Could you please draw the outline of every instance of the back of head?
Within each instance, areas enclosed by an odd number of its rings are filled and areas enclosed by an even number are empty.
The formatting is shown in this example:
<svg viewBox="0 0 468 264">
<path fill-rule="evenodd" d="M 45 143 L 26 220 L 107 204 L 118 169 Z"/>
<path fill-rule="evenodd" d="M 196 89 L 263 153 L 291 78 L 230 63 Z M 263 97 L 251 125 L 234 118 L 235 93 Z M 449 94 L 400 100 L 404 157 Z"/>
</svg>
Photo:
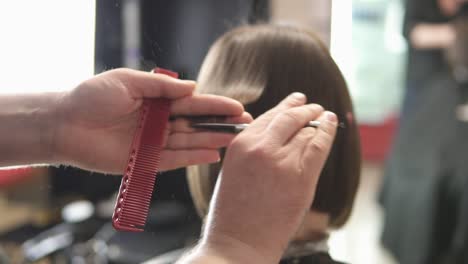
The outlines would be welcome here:
<svg viewBox="0 0 468 264">
<path fill-rule="evenodd" d="M 311 103 L 316 103 L 337 114 L 340 121 L 345 123 L 345 129 L 339 129 L 329 157 L 320 177 L 315 198 L 310 209 L 329 214 L 332 227 L 341 227 L 349 217 L 359 182 L 360 168 L 360 151 L 357 127 L 353 119 L 352 103 L 343 77 L 326 48 L 314 34 L 298 27 L 267 24 L 241 27 L 230 31 L 217 40 L 210 49 L 201 68 L 198 79 L 197 92 L 221 95 L 233 98 L 243 103 L 254 118 L 270 109 L 292 92 L 303 92 Z M 189 167 L 188 172 L 189 184 L 195 204 L 202 216 L 207 213 L 209 200 L 221 165 Z"/>
</svg>

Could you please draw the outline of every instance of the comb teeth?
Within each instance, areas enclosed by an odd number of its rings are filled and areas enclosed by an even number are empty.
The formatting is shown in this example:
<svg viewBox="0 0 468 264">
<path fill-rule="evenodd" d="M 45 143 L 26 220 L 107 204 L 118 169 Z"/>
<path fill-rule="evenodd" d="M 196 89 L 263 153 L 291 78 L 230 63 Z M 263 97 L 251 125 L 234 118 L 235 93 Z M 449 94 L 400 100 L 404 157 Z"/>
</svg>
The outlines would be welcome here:
<svg viewBox="0 0 468 264">
<path fill-rule="evenodd" d="M 123 231 L 131 231 L 135 232 L 142 231 L 145 225 L 150 206 L 151 200 L 159 165 L 161 151 L 170 110 L 170 101 L 166 99 L 145 99 L 142 106 L 141 118 L 134 139 L 131 150 L 127 167 L 123 176 L 116 203 L 112 222 L 115 229 Z M 158 69 L 157 72 L 168 74 L 173 72 L 168 71 L 162 72 Z M 177 77 L 176 73 L 172 73 L 172 77 Z"/>
</svg>

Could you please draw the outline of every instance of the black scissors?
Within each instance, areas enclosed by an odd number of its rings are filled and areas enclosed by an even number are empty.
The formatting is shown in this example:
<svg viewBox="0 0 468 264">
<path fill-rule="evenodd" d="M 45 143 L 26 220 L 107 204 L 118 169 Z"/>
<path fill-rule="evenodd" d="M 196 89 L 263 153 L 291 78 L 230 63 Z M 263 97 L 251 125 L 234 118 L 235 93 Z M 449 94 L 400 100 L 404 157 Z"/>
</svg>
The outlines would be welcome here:
<svg viewBox="0 0 468 264">
<path fill-rule="evenodd" d="M 190 125 L 194 128 L 210 130 L 219 132 L 238 133 L 242 132 L 245 129 L 250 125 L 248 124 L 240 124 L 220 123 L 202 122 L 200 123 L 193 123 Z M 314 127 L 316 128 L 320 126 L 320 122 L 318 121 L 311 121 L 305 126 L 308 127 Z M 344 127 L 344 124 L 340 122 L 339 127 Z"/>
</svg>

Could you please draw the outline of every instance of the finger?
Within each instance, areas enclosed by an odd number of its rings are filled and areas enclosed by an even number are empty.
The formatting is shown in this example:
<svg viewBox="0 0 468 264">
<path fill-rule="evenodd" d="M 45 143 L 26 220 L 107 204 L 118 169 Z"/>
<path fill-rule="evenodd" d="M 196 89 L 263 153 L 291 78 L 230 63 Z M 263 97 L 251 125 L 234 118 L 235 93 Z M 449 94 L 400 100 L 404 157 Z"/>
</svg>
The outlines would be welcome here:
<svg viewBox="0 0 468 264">
<path fill-rule="evenodd" d="M 170 135 L 167 142 L 165 150 L 166 149 L 180 150 L 187 149 L 218 149 L 227 146 L 232 140 L 235 136 L 235 134 L 224 133 L 204 132 L 198 132 L 196 133 L 175 133 Z"/>
<path fill-rule="evenodd" d="M 235 100 L 226 97 L 214 95 L 206 94 L 195 94 L 193 95 L 184 97 L 174 101 L 171 106 L 171 115 L 218 115 L 235 116 L 240 115 L 244 112 L 244 108 L 242 104 Z"/>
<path fill-rule="evenodd" d="M 115 72 L 122 80 L 133 98 L 137 99 L 146 98 L 159 98 L 159 97 L 171 99 L 175 99 L 187 96 L 192 94 L 195 88 L 195 81 L 181 80 L 162 74 L 158 74 L 134 70 L 128 69 L 116 69 Z"/>
<path fill-rule="evenodd" d="M 298 170 L 302 171 L 303 175 L 307 179 L 302 183 L 309 186 L 308 193 L 309 197 L 306 201 L 313 201 L 315 194 L 316 187 L 321 174 L 322 169 L 326 160 L 327 155 L 323 154 L 323 152 L 320 156 L 316 156 L 306 155 L 308 154 L 309 143 L 313 140 L 315 135 L 317 132 L 317 128 L 307 127 L 301 129 L 298 133 L 291 138 L 284 150 L 287 153 L 292 157 L 294 157 L 292 153 L 296 153 L 294 156 L 295 160 L 290 162 L 296 162 Z"/>
<path fill-rule="evenodd" d="M 305 163 L 308 167 L 306 169 L 311 172 L 320 173 L 321 170 L 327 158 L 333 143 L 336 134 L 337 124 L 337 118 L 335 114 L 330 112 L 326 111 L 317 119 L 320 123 L 320 124 L 311 140 L 309 140 L 304 150 L 304 160 L 308 161 Z"/>
<path fill-rule="evenodd" d="M 248 129 L 254 133 L 259 133 L 262 131 L 264 131 L 275 115 L 287 109 L 305 104 L 307 99 L 305 95 L 301 93 L 293 93 L 284 99 L 276 106 L 260 116 L 250 125 Z"/>
<path fill-rule="evenodd" d="M 316 120 L 324 110 L 320 105 L 314 104 L 307 105 L 291 108 L 284 111 L 276 115 L 269 125 L 267 129 L 268 133 L 267 133 L 266 137 L 272 140 L 274 140 L 275 144 L 283 145 L 287 143 L 290 139 L 295 134 L 302 129 L 312 120 Z"/>
<path fill-rule="evenodd" d="M 204 164 L 218 162 L 220 158 L 218 150 L 164 150 L 161 154 L 161 170 L 170 170 L 187 166 L 200 164 Z"/>
<path fill-rule="evenodd" d="M 169 125 L 170 133 L 184 132 L 185 133 L 195 132 L 197 130 L 191 127 L 191 121 L 185 118 L 176 118 L 175 120 L 170 122 Z"/>
<path fill-rule="evenodd" d="M 252 122 L 253 120 L 253 118 L 251 114 L 247 112 L 244 112 L 242 115 L 238 116 L 231 116 L 226 118 L 225 122 L 228 123 L 240 124 L 244 123 L 248 123 L 248 124 Z"/>
<path fill-rule="evenodd" d="M 189 118 L 185 118 L 179 117 L 181 118 L 176 118 L 175 120 L 170 122 L 170 127 L 169 125 L 170 133 L 183 132 L 187 132 L 185 133 L 199 131 L 199 129 L 195 129 L 191 127 L 191 123 L 194 122 Z M 238 124 L 247 123 L 248 123 L 252 122 L 253 118 L 252 117 L 249 113 L 245 112 L 241 114 L 243 115 L 237 116 L 233 116 L 221 117 L 217 119 L 217 122 Z"/>
<path fill-rule="evenodd" d="M 311 127 L 305 127 L 301 129 L 296 133 L 296 134 L 292 136 L 288 143 L 291 147 L 295 149 L 300 150 L 301 153 L 303 153 L 305 148 L 309 142 L 315 135 L 317 131 L 317 128 Z"/>
</svg>

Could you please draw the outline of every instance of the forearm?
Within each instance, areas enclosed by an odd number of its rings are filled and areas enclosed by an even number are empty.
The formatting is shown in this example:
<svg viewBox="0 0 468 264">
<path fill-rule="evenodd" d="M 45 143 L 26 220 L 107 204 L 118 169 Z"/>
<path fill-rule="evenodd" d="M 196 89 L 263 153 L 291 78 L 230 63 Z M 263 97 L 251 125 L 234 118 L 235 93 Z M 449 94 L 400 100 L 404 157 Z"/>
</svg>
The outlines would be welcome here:
<svg viewBox="0 0 468 264">
<path fill-rule="evenodd" d="M 49 163 L 54 161 L 54 153 L 55 149 L 54 142 L 54 133 L 57 121 L 57 113 L 55 109 L 60 99 L 61 94 L 57 93 L 44 93 L 40 94 L 10 95 L 0 95 L 0 166 L 24 165 L 28 164 Z"/>
<path fill-rule="evenodd" d="M 441 49 L 446 48 L 452 45 L 455 41 L 456 35 L 454 30 L 450 24 L 439 24 L 421 23 L 416 25 L 411 29 L 410 34 L 410 40 L 413 47 L 417 49 Z"/>
</svg>

